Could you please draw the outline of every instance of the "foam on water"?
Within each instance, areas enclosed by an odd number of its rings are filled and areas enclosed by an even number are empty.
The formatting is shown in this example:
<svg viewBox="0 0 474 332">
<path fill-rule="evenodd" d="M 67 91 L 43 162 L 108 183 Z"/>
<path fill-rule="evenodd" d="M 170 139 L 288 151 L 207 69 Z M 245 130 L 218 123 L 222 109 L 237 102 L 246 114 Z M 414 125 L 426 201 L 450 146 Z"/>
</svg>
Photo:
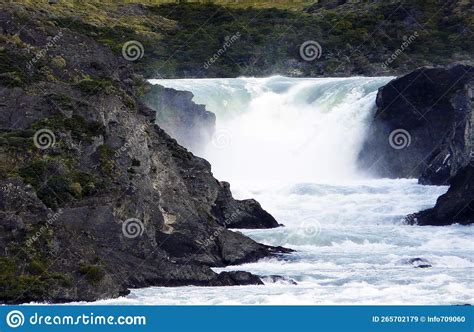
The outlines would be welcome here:
<svg viewBox="0 0 474 332">
<path fill-rule="evenodd" d="M 373 113 L 376 90 L 391 78 L 297 79 L 273 77 L 265 79 L 242 78 L 236 79 L 178 80 L 155 80 L 166 87 L 192 91 L 196 102 L 203 104 L 217 115 L 217 133 L 227 133 L 232 140 L 225 146 L 209 144 L 203 157 L 209 160 L 217 177 L 231 182 L 234 196 L 241 198 L 254 197 L 285 227 L 267 230 L 239 230 L 257 241 L 271 245 L 281 245 L 292 248 L 298 252 L 249 264 L 227 267 L 214 270 L 245 270 L 262 276 L 281 275 L 284 279 L 264 278 L 265 286 L 209 287 L 153 287 L 134 290 L 127 297 L 99 302 L 122 304 L 457 304 L 474 303 L 473 294 L 474 251 L 472 226 L 425 227 L 404 225 L 402 219 L 408 214 L 433 206 L 446 187 L 421 186 L 414 180 L 371 179 L 357 173 L 356 160 L 370 118 Z M 412 261 L 418 258 L 431 267 L 419 268 Z"/>
</svg>

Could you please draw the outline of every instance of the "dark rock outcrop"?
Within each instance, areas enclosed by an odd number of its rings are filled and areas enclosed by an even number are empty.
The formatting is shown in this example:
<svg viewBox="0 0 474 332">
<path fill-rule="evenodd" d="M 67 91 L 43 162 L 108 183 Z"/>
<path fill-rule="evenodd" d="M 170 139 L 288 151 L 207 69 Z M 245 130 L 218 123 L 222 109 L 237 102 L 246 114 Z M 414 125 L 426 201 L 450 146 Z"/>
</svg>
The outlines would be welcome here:
<svg viewBox="0 0 474 332">
<path fill-rule="evenodd" d="M 370 173 L 391 178 L 419 178 L 421 183 L 439 185 L 448 183 L 449 179 L 461 168 L 468 164 L 473 147 L 474 135 L 472 128 L 473 109 L 474 67 L 457 65 L 450 68 L 421 68 L 399 78 L 393 80 L 379 90 L 377 97 L 377 110 L 359 157 L 360 168 Z"/>
<path fill-rule="evenodd" d="M 407 222 L 420 225 L 429 225 L 442 226 L 457 223 L 465 225 L 474 223 L 474 163 L 471 163 L 460 170 L 450 181 L 450 187 L 447 193 L 438 198 L 437 202 L 434 208 L 426 210 L 410 215 L 406 217 Z"/>
<path fill-rule="evenodd" d="M 221 272 L 218 277 L 218 280 L 222 280 L 223 285 L 235 284 L 236 285 L 262 285 L 264 284 L 260 278 L 248 272 L 238 271 L 232 271 L 230 272 Z"/>
<path fill-rule="evenodd" d="M 273 228 L 281 226 L 270 214 L 263 209 L 258 202 L 253 199 L 248 199 L 239 201 L 233 200 L 230 189 L 230 183 L 222 181 L 220 184 L 222 189 L 214 207 L 214 213 L 222 218 L 219 218 L 224 222 L 221 224 L 227 228 Z"/>
<path fill-rule="evenodd" d="M 0 253 L 0 303 L 19 303 L 33 301 L 65 302 L 70 301 L 89 301 L 126 294 L 129 288 L 152 286 L 259 284 L 259 278 L 245 273 L 216 274 L 211 268 L 248 262 L 289 251 L 260 244 L 240 233 L 230 231 L 223 226 L 238 224 L 250 226 L 249 219 L 255 220 L 255 227 L 273 220 L 255 202 L 237 201 L 232 198 L 228 186 L 214 179 L 209 162 L 195 156 L 180 145 L 155 123 L 155 113 L 136 98 L 140 93 L 136 82 L 142 80 L 134 74 L 130 63 L 87 36 L 48 24 L 48 12 L 33 10 L 20 19 L 7 9 L 1 12 L 0 29 L 3 33 L 0 45 L 1 67 L 9 74 L 0 79 Z M 26 62 L 33 57 L 30 52 L 44 49 L 49 36 L 59 36 L 29 69 Z M 39 137 L 46 129 L 48 136 Z"/>
<path fill-rule="evenodd" d="M 196 104 L 192 101 L 193 95 L 190 91 L 180 91 L 156 85 L 152 85 L 144 97 L 144 103 L 156 112 L 156 123 L 170 135 L 177 140 L 179 144 L 188 148 L 194 153 L 199 154 L 205 146 L 211 139 L 215 129 L 215 116 L 212 112 L 206 111 L 205 106 Z"/>
<path fill-rule="evenodd" d="M 408 264 L 414 267 L 415 268 L 428 268 L 432 267 L 432 266 L 429 261 L 423 258 L 416 257 L 418 258 L 411 258 L 403 261 L 404 264 Z"/>
</svg>

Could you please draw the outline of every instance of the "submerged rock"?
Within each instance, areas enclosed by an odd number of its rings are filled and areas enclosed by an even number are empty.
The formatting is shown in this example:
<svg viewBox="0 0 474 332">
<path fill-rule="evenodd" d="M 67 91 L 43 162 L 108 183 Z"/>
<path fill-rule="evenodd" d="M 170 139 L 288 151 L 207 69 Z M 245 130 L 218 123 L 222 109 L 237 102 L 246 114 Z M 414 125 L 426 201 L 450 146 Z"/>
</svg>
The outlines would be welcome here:
<svg viewBox="0 0 474 332">
<path fill-rule="evenodd" d="M 262 280 L 265 282 L 272 283 L 277 283 L 293 285 L 297 285 L 297 282 L 293 279 L 285 276 L 275 275 L 271 275 L 267 276 L 262 276 Z"/>
<path fill-rule="evenodd" d="M 263 281 L 259 277 L 248 272 L 240 271 L 232 271 L 228 272 L 221 272 L 217 278 L 218 282 L 222 281 L 222 285 L 230 285 L 233 283 L 236 285 L 264 285 Z"/>
<path fill-rule="evenodd" d="M 405 261 L 406 264 L 409 264 L 416 268 L 429 268 L 433 266 L 429 263 L 429 261 L 423 258 L 412 258 Z"/>
</svg>

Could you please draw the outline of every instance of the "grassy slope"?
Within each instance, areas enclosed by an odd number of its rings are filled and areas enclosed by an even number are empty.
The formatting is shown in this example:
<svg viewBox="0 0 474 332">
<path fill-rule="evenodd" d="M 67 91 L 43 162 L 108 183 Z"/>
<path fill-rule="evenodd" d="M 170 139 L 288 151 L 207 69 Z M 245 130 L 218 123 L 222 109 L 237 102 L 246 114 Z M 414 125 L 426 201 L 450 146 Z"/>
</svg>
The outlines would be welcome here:
<svg viewBox="0 0 474 332">
<path fill-rule="evenodd" d="M 468 0 L 454 1 L 423 0 L 415 1 L 374 1 L 362 0 L 355 4 L 333 5 L 341 1 L 328 0 L 309 6 L 312 1 L 213 1 L 227 6 L 223 7 L 212 4 L 162 4 L 170 1 L 128 1 L 123 6 L 111 1 L 90 1 L 80 4 L 71 0 L 62 0 L 57 4 L 48 6 L 52 24 L 67 27 L 92 37 L 120 53 L 123 43 L 131 39 L 142 42 L 145 51 L 143 58 L 135 63 L 137 70 L 148 77 L 229 77 L 243 75 L 261 75 L 280 74 L 303 76 L 369 75 L 399 74 L 423 65 L 444 65 L 457 61 L 471 62 L 474 49 L 473 27 L 474 23 L 473 4 Z M 299 45 L 308 40 L 318 41 L 323 47 L 322 57 L 316 61 L 306 62 L 299 56 Z M 418 38 L 385 69 L 381 66 L 402 44 L 407 37 L 412 36 L 416 31 Z M 221 49 L 226 39 L 239 32 L 241 37 L 207 68 L 203 65 Z M 31 6 L 44 8 L 44 2 L 37 0 L 15 2 Z M 261 9 L 248 7 L 251 3 Z M 287 9 L 264 8 L 274 6 Z"/>
</svg>

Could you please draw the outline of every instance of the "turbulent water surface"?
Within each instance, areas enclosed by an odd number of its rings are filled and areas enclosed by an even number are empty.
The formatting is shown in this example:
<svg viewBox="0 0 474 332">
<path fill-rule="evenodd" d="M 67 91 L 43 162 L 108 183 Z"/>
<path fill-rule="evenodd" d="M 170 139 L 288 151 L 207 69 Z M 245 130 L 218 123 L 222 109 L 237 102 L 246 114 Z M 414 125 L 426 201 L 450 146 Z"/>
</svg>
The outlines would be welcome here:
<svg viewBox="0 0 474 332">
<path fill-rule="evenodd" d="M 377 89 L 391 79 L 384 78 L 293 79 L 281 77 L 262 78 L 157 80 L 152 82 L 177 89 L 193 91 L 195 102 L 202 104 L 217 115 L 216 135 L 200 154 L 211 162 L 216 178 L 230 182 L 236 198 L 256 198 L 284 227 L 268 230 L 244 230 L 245 234 L 262 243 L 289 247 L 298 251 L 278 258 L 265 259 L 255 263 L 215 270 L 245 270 L 265 277 L 265 286 L 148 288 L 133 290 L 129 296 L 100 303 L 149 304 L 455 304 L 474 303 L 472 295 L 474 258 L 473 236 L 474 228 L 456 225 L 445 227 L 424 227 L 403 225 L 402 219 L 405 215 L 434 205 L 438 196 L 447 191 L 446 187 L 422 186 L 412 179 L 391 180 L 370 178 L 370 173 L 362 174 L 356 167 L 356 159 L 368 124 L 373 113 Z M 275 280 L 271 275 L 281 275 L 283 279 Z"/>
</svg>

